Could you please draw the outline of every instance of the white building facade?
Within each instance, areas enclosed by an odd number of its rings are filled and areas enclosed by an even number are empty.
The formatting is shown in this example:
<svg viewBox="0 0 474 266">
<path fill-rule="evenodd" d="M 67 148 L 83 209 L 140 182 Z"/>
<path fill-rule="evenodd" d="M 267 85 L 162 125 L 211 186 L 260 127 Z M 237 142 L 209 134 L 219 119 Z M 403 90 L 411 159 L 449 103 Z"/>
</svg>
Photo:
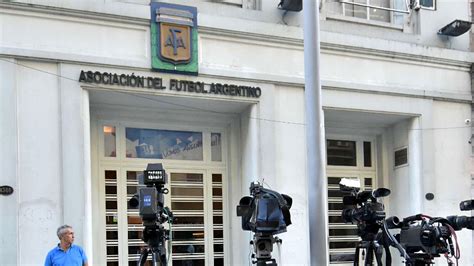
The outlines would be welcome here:
<svg viewBox="0 0 474 266">
<path fill-rule="evenodd" d="M 178 218 L 172 229 L 172 265 L 184 265 L 190 260 L 196 265 L 249 265 L 249 232 L 241 230 L 241 221 L 235 210 L 241 197 L 248 194 L 249 182 L 263 179 L 266 185 L 293 198 L 291 212 L 293 224 L 280 237 L 284 241 L 273 253 L 281 265 L 309 265 L 308 181 L 305 133 L 304 72 L 302 12 L 286 12 L 277 8 L 278 0 L 230 0 L 214 1 L 168 0 L 159 2 L 195 7 L 197 11 L 197 74 L 152 71 L 152 44 L 150 4 L 147 0 L 59 1 L 30 1 L 0 2 L 0 74 L 1 184 L 14 188 L 13 194 L 0 197 L 0 265 L 41 265 L 48 251 L 57 244 L 56 228 L 65 223 L 74 226 L 77 244 L 84 247 L 91 265 L 134 265 L 141 247 L 141 223 L 137 211 L 129 208 L 126 201 L 137 191 L 140 175 L 149 163 L 162 163 L 169 175 L 169 193 L 164 200 Z M 365 188 L 388 187 L 393 193 L 383 200 L 387 214 L 403 217 L 423 212 L 431 216 L 472 215 L 458 210 L 459 201 L 472 199 L 471 161 L 472 55 L 469 34 L 453 37 L 439 36 L 436 31 L 455 19 L 471 21 L 468 0 L 446 0 L 420 1 L 419 6 L 407 7 L 404 1 L 390 0 L 362 3 L 387 8 L 382 9 L 330 0 L 321 2 L 321 69 L 327 148 L 328 211 L 320 214 L 329 216 L 329 253 L 332 263 L 349 263 L 357 238 L 354 226 L 342 223 L 339 212 L 343 207 L 337 184 L 342 177 L 360 179 Z M 472 265 L 474 261 L 471 230 L 457 232 L 461 249 L 460 265 Z M 399 262 L 398 253 L 392 250 L 393 259 Z M 137 85 L 141 77 L 144 86 Z"/>
</svg>

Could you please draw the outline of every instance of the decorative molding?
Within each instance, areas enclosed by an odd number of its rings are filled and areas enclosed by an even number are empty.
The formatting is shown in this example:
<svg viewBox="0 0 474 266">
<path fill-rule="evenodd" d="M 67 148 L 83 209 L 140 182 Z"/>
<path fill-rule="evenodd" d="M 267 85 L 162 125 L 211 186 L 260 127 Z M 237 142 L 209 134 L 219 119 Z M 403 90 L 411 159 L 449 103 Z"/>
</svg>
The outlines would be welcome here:
<svg viewBox="0 0 474 266">
<path fill-rule="evenodd" d="M 461 68 L 465 71 L 469 71 L 472 63 L 467 60 L 463 61 L 453 59 L 406 53 L 397 52 L 388 50 L 377 49 L 327 42 L 322 41 L 321 44 L 321 53 L 328 53 L 335 52 L 348 54 L 357 57 L 367 58 L 370 57 L 376 57 L 382 60 L 387 60 L 391 61 L 398 60 L 412 64 L 420 64 L 425 65 L 429 64 L 441 68 Z M 212 35 L 221 37 L 223 36 L 233 38 L 242 41 L 254 41 L 270 43 L 274 46 L 279 45 L 293 46 L 297 49 L 303 50 L 303 39 L 295 38 L 288 38 L 280 36 L 260 34 L 249 32 L 236 31 L 232 30 L 209 27 L 203 26 L 199 26 L 199 33 L 202 34 Z"/>
<path fill-rule="evenodd" d="M 439 57 L 413 53 L 398 52 L 386 49 L 377 49 L 337 43 L 335 42 L 329 42 L 322 40 L 321 45 L 322 53 L 336 52 L 359 57 L 375 57 L 391 61 L 398 60 L 412 64 L 432 65 L 443 68 L 461 68 L 465 71 L 469 71 L 474 57 L 473 53 L 466 52 L 465 59 L 461 60 L 451 59 L 447 57 Z M 128 24 L 144 26 L 148 27 L 150 22 L 148 18 L 142 18 L 87 11 L 48 6 L 36 5 L 21 3 L 0 3 L 0 9 L 5 9 L 37 13 L 48 14 L 79 18 Z M 219 36 L 230 37 L 242 41 L 256 41 L 268 43 L 271 45 L 283 45 L 292 46 L 296 49 L 303 50 L 303 38 L 288 37 L 244 31 L 206 26 L 201 25 L 198 28 L 199 33 L 211 36 Z M 413 44 L 420 48 L 429 47 Z M 434 48 L 435 49 L 444 50 L 440 48 Z M 324 40 L 324 33 L 322 37 Z"/>
<path fill-rule="evenodd" d="M 367 94 L 374 94 L 392 96 L 405 97 L 436 100 L 439 101 L 459 103 L 468 104 L 472 104 L 472 95 L 463 93 L 444 92 L 416 89 L 404 88 L 363 84 L 357 84 L 345 82 L 322 80 L 322 85 L 323 89 L 328 90 L 339 91 L 343 91 Z"/>
<path fill-rule="evenodd" d="M 88 11 L 49 6 L 37 5 L 14 2 L 0 2 L 0 10 L 5 9 L 15 11 L 20 11 L 45 14 L 87 19 L 111 22 L 131 24 L 143 26 L 149 26 L 150 22 L 149 18 L 142 18 L 103 13 Z"/>
<path fill-rule="evenodd" d="M 343 91 L 367 94 L 374 94 L 392 96 L 406 97 L 437 100 L 440 101 L 470 104 L 472 103 L 472 95 L 468 94 L 448 92 L 432 91 L 426 90 L 396 87 L 392 87 L 384 85 L 356 84 L 352 82 L 336 81 L 322 79 L 322 86 L 323 90 Z M 304 89 L 304 77 L 284 77 L 262 73 L 246 73 L 246 76 L 242 76 L 242 73 L 237 71 L 217 71 L 209 68 L 201 67 L 200 78 L 207 78 L 232 81 L 237 82 L 250 82 L 267 84 Z M 42 62 L 75 65 L 75 66 L 84 65 L 84 62 L 32 57 L 13 56 L 9 56 L 4 59 L 0 56 L 0 61 L 6 61 L 11 58 L 19 60 L 33 60 Z M 122 70 L 142 72 L 151 72 L 150 68 L 116 65 L 88 63 L 88 68 L 112 68 L 116 70 Z M 76 79 L 76 77 L 65 77 L 69 79 Z M 96 88 L 100 86 L 92 86 Z"/>
</svg>

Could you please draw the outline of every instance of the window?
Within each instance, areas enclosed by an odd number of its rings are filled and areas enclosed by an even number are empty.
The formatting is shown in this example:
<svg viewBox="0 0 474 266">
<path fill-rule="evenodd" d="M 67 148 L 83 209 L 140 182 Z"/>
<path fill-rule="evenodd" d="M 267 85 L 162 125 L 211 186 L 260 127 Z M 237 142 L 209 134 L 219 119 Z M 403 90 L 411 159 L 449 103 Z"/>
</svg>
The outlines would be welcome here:
<svg viewBox="0 0 474 266">
<path fill-rule="evenodd" d="M 436 8 L 435 4 L 435 0 L 418 0 L 418 3 L 420 7 L 424 9 L 428 9 L 435 10 Z"/>
<path fill-rule="evenodd" d="M 343 12 L 344 16 L 354 17 L 359 18 L 370 20 L 380 21 L 385 22 L 391 22 L 391 15 L 390 11 L 374 8 L 372 7 L 379 7 L 390 8 L 391 4 L 391 0 L 347 0 L 351 3 L 343 3 Z"/>
<path fill-rule="evenodd" d="M 356 166 L 357 161 L 356 150 L 356 141 L 338 140 L 327 140 L 327 161 L 328 165 L 341 166 Z"/>
<path fill-rule="evenodd" d="M 329 18 L 341 19 L 341 15 L 350 21 L 355 19 L 359 22 L 367 21 L 368 24 L 376 24 L 381 25 L 381 23 L 386 26 L 391 24 L 396 26 L 398 28 L 403 25 L 405 13 L 407 15 L 409 12 L 406 0 L 327 0 L 325 8 Z"/>
<path fill-rule="evenodd" d="M 106 170 L 104 175 L 105 191 L 105 205 L 106 237 L 106 257 L 107 265 L 118 265 L 119 256 L 118 239 L 118 226 L 117 189 L 117 170 Z"/>
<path fill-rule="evenodd" d="M 104 156 L 107 157 L 116 157 L 116 136 L 115 127 L 113 126 L 103 126 L 103 131 L 104 137 L 103 135 L 104 143 Z"/>
<path fill-rule="evenodd" d="M 126 128 L 126 157 L 131 158 L 173 159 L 178 160 L 203 160 L 202 139 L 202 132 L 178 131 L 136 128 Z"/>
<path fill-rule="evenodd" d="M 222 161 L 222 155 L 221 138 L 221 134 L 219 133 L 211 133 L 211 153 L 212 161 Z"/>
<path fill-rule="evenodd" d="M 243 0 L 213 0 L 216 2 L 228 4 L 230 4 L 242 6 L 242 4 Z"/>
<path fill-rule="evenodd" d="M 258 5 L 259 5 L 261 0 L 204 0 L 210 2 L 214 2 L 224 4 L 231 6 L 234 6 L 243 8 L 256 10 Z"/>
</svg>

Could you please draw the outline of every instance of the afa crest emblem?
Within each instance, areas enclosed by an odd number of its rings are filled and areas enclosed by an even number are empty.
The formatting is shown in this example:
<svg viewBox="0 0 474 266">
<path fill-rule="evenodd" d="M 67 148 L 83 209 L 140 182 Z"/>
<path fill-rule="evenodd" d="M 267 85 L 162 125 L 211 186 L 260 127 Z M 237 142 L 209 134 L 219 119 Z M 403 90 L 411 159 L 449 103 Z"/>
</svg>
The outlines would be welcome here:
<svg viewBox="0 0 474 266">
<path fill-rule="evenodd" d="M 153 2 L 151 5 L 151 36 L 152 58 L 152 68 L 160 71 L 169 72 L 173 72 L 196 75 L 198 72 L 197 47 L 197 9 L 193 7 L 177 5 L 165 3 Z"/>
</svg>

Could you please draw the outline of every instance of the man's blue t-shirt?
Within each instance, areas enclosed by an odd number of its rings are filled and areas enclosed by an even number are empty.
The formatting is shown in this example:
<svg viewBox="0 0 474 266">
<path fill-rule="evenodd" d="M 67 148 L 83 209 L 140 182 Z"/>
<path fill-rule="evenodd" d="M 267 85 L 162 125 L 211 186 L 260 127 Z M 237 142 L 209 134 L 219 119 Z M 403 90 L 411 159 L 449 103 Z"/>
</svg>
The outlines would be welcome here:
<svg viewBox="0 0 474 266">
<path fill-rule="evenodd" d="M 62 265 L 81 266 L 88 261 L 85 253 L 81 247 L 73 244 L 67 251 L 63 251 L 59 246 L 59 245 L 50 251 L 47 256 L 45 262 L 45 266 L 64 266 Z"/>
</svg>

